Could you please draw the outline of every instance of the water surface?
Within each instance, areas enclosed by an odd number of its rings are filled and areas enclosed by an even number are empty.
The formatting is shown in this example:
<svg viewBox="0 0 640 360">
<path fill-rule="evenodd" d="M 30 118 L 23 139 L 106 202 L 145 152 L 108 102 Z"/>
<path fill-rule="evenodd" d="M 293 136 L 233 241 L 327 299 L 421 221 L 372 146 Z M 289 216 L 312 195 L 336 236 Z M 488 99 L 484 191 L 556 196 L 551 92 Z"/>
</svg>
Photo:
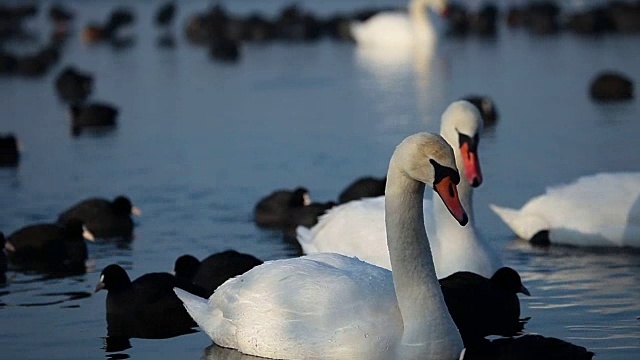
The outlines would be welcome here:
<svg viewBox="0 0 640 360">
<path fill-rule="evenodd" d="M 484 134 L 480 151 L 485 182 L 476 192 L 475 211 L 481 232 L 502 252 L 506 263 L 519 271 L 533 296 L 522 300 L 523 316 L 531 316 L 526 331 L 558 337 L 589 348 L 604 360 L 640 357 L 640 254 L 630 251 L 599 251 L 564 248 L 537 250 L 517 239 L 486 206 L 491 203 L 518 207 L 550 185 L 569 182 L 579 176 L 604 171 L 639 171 L 640 155 L 633 139 L 640 130 L 638 101 L 613 105 L 594 104 L 586 94 L 591 77 L 602 69 L 617 69 L 630 75 L 637 84 L 640 76 L 638 37 L 614 36 L 587 38 L 566 34 L 555 37 L 537 37 L 504 28 L 497 39 L 445 39 L 433 51 L 401 53 L 362 51 L 347 43 L 277 44 L 243 46 L 243 59 L 236 65 L 212 63 L 203 49 L 189 45 L 181 34 L 175 51 L 155 48 L 156 31 L 150 24 L 151 12 L 159 2 L 146 1 L 135 5 L 139 19 L 132 32 L 138 37 L 134 48 L 124 51 L 85 46 L 76 37 L 66 45 L 61 63 L 42 79 L 1 78 L 2 112 L 0 131 L 15 131 L 26 148 L 18 169 L 0 169 L 0 227 L 6 234 L 32 222 L 53 221 L 61 210 L 85 197 L 128 194 L 142 210 L 131 245 L 89 244 L 93 267 L 88 274 L 58 279 L 43 279 L 40 275 L 9 272 L 10 283 L 0 290 L 0 346 L 7 357 L 24 359 L 133 358 L 201 358 L 206 350 L 211 359 L 235 356 L 205 348 L 212 343 L 203 332 L 162 340 L 131 339 L 129 348 L 113 352 L 106 348 L 105 292 L 90 295 L 102 268 L 111 263 L 122 264 L 133 278 L 151 271 L 170 271 L 176 257 L 187 252 L 199 257 L 230 248 L 268 260 L 299 255 L 295 245 L 283 241 L 280 233 L 257 229 L 250 220 L 254 202 L 276 188 L 307 186 L 315 200 L 333 200 L 346 184 L 361 175 L 383 175 L 394 145 L 413 132 L 438 131 L 440 115 L 450 102 L 470 93 L 488 94 L 496 101 L 501 116 L 498 125 Z M 95 72 L 97 80 L 94 99 L 112 102 L 120 107 L 120 126 L 114 133 L 70 137 L 65 108 L 53 94 L 53 78 L 65 63 Z M 78 26 L 93 18 L 101 19 L 112 2 L 71 2 L 78 10 Z M 364 1 L 301 2 L 323 14 L 360 7 Z M 231 1 L 228 7 L 237 12 L 256 10 L 274 13 L 283 2 Z M 206 7 L 206 2 L 192 1 L 181 7 L 180 19 Z M 33 27 L 46 24 L 40 18 Z"/>
</svg>

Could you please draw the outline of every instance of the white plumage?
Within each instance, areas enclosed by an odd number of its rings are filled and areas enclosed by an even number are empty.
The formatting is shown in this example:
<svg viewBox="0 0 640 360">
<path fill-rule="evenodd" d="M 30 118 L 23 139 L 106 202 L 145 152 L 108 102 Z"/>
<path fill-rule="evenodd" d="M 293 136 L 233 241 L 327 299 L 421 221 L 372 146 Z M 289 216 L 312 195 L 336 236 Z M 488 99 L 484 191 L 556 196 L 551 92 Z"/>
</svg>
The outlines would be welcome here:
<svg viewBox="0 0 640 360">
<path fill-rule="evenodd" d="M 632 172 L 621 172 L 619 173 L 602 173 L 581 177 L 572 183 L 548 188 L 545 194 L 532 198 L 519 210 L 501 207 L 491 204 L 490 208 L 521 238 L 529 240 L 540 231 L 549 230 L 549 240 L 553 243 L 582 246 L 640 247 L 640 173 Z"/>
<path fill-rule="evenodd" d="M 259 356 L 279 359 L 285 352 L 290 359 L 314 358 L 333 359 L 361 358 L 384 353 L 402 332 L 402 323 L 390 271 L 367 264 L 357 259 L 328 253 L 268 262 L 260 266 L 258 271 L 249 271 L 243 276 L 230 280 L 220 287 L 208 302 L 177 289 L 186 303 L 184 296 L 190 296 L 188 311 L 194 319 L 211 319 L 198 325 L 220 346 L 234 348 L 244 353 L 252 354 L 253 347 L 260 349 Z"/>
<path fill-rule="evenodd" d="M 297 258 L 267 262 L 221 285 L 208 300 L 174 289 L 189 313 L 203 330 L 220 346 L 234 348 L 246 354 L 281 359 L 458 359 L 463 347 L 460 335 L 448 312 L 435 273 L 423 222 L 421 204 L 425 183 L 432 186 L 437 172 L 448 175 L 443 181 L 448 184 L 456 167 L 451 149 L 440 136 L 421 133 L 406 138 L 397 148 L 390 163 L 386 186 L 388 214 L 389 244 L 394 273 L 351 257 L 335 254 L 315 254 Z M 447 203 L 457 220 L 464 224 L 467 219 L 457 196 L 448 197 Z M 438 169 L 430 159 L 443 167 Z"/>
<path fill-rule="evenodd" d="M 355 22 L 351 24 L 351 33 L 358 45 L 370 46 L 403 47 L 423 44 L 423 45 L 435 42 L 437 38 L 437 32 L 426 12 L 426 7 L 432 7 L 438 12 L 442 13 L 446 7 L 446 0 L 411 0 L 409 3 L 409 12 L 393 12 L 389 11 L 381 12 L 362 22 Z"/>
</svg>

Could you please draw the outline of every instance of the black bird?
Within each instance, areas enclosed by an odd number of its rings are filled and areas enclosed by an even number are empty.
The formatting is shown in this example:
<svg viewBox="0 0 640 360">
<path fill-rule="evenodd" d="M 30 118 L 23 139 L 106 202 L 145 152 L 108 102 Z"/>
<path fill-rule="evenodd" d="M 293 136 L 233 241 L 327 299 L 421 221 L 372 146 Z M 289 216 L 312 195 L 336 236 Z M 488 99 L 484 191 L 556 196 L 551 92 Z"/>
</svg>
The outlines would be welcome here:
<svg viewBox="0 0 640 360">
<path fill-rule="evenodd" d="M 497 108 L 494 101 L 490 97 L 486 96 L 478 95 L 470 95 L 461 99 L 469 102 L 477 108 L 480 113 L 483 120 L 485 126 L 488 127 L 493 125 L 498 121 L 499 115 Z"/>
<path fill-rule="evenodd" d="M 57 44 L 51 44 L 44 46 L 36 52 L 22 56 L 15 57 L 15 73 L 28 77 L 40 77 L 47 73 L 50 68 L 59 60 L 60 54 L 60 50 Z"/>
<path fill-rule="evenodd" d="M 141 211 L 136 207 L 132 205 L 131 200 L 127 197 L 122 195 L 117 197 L 112 201 L 101 198 L 90 198 L 73 205 L 58 216 L 58 223 L 65 224 L 74 219 L 82 220 L 85 225 L 93 234 L 96 238 L 108 238 L 117 237 L 127 240 L 131 238 L 134 224 L 130 214 L 140 215 Z"/>
<path fill-rule="evenodd" d="M 526 295 L 530 295 L 529 291 L 522 285 L 519 274 L 514 270 L 508 267 L 502 267 L 489 279 L 471 272 L 458 272 L 439 280 L 448 309 L 461 334 L 464 343 L 466 347 L 475 345 L 484 341 L 484 337 L 490 335 L 515 336 L 521 332 L 523 327 L 520 317 L 520 305 L 517 293 L 522 293 Z"/>
<path fill-rule="evenodd" d="M 254 219 L 257 225 L 262 227 L 279 228 L 286 227 L 289 223 L 289 219 L 292 209 L 300 208 L 311 203 L 308 190 L 303 187 L 298 187 L 292 191 L 283 189 L 275 191 L 260 200 L 256 205 L 254 209 Z"/>
<path fill-rule="evenodd" d="M 476 14 L 472 16 L 471 26 L 473 31 L 479 35 L 488 36 L 495 36 L 497 32 L 497 27 L 498 9 L 496 5 L 492 3 L 488 3 L 483 5 Z"/>
<path fill-rule="evenodd" d="M 176 260 L 174 271 L 177 278 L 190 282 L 204 290 L 204 294 L 201 295 L 196 292 L 191 292 L 202 297 L 207 298 L 222 284 L 230 278 L 243 274 L 254 267 L 263 263 L 261 260 L 251 255 L 242 253 L 232 250 L 227 251 L 216 253 L 209 256 L 201 261 L 190 255 L 183 255 Z"/>
<path fill-rule="evenodd" d="M 631 79 L 624 74 L 614 71 L 603 71 L 595 76 L 591 81 L 589 92 L 592 99 L 598 101 L 621 101 L 633 99 L 633 83 Z"/>
<path fill-rule="evenodd" d="M 57 3 L 50 6 L 48 13 L 48 18 L 56 24 L 67 23 L 73 20 L 74 16 L 73 11 L 68 9 L 61 4 Z"/>
<path fill-rule="evenodd" d="M 168 273 L 149 273 L 141 276 L 132 282 L 127 273 L 121 266 L 112 263 L 101 271 L 100 279 L 95 288 L 96 293 L 103 288 L 108 291 L 106 299 L 106 315 L 108 327 L 108 333 L 109 337 L 144 338 L 167 338 L 193 332 L 192 328 L 196 325 L 185 309 L 181 302 L 173 292 L 174 286 L 188 291 L 192 288 L 184 289 L 181 283 L 172 275 Z"/>
<path fill-rule="evenodd" d="M 56 224 L 36 224 L 23 227 L 8 236 L 5 248 L 8 252 L 10 261 L 18 267 L 27 270 L 35 270 L 56 273 L 82 273 L 86 272 L 85 260 L 89 257 L 85 240 L 93 240 L 93 235 L 85 228 L 80 220 L 73 220 L 64 225 Z"/>
<path fill-rule="evenodd" d="M 18 165 L 20 156 L 19 151 L 19 147 L 17 137 L 13 134 L 8 134 L 4 136 L 0 136 L 0 167 L 6 166 L 7 167 L 14 167 Z"/>
<path fill-rule="evenodd" d="M 471 18 L 467 11 L 466 7 L 461 4 L 457 3 L 449 3 L 446 8 L 447 14 L 446 30 L 445 33 L 449 36 L 461 37 L 468 35 L 470 30 Z"/>
<path fill-rule="evenodd" d="M 3 49 L 0 48 L 0 75 L 10 75 L 14 74 L 17 70 L 18 61 L 18 57 L 14 54 L 7 52 Z"/>
<path fill-rule="evenodd" d="M 350 184 L 339 194 L 338 201 L 341 204 L 354 200 L 371 197 L 383 196 L 385 191 L 386 181 L 386 177 L 378 178 L 366 176 L 367 177 L 362 177 L 355 180 Z"/>
<path fill-rule="evenodd" d="M 322 203 L 314 202 L 306 206 L 291 209 L 288 220 L 288 224 L 283 228 L 284 238 L 289 240 L 293 240 L 294 243 L 299 245 L 296 239 L 296 228 L 299 226 L 310 228 L 318 223 L 318 218 L 324 214 L 337 204 L 332 201 Z"/>
<path fill-rule="evenodd" d="M 82 105 L 74 104 L 70 105 L 70 114 L 72 126 L 72 133 L 75 135 L 79 135 L 83 128 L 111 128 L 116 126 L 119 110 L 112 105 L 104 103 L 90 103 L 92 104 Z"/>
<path fill-rule="evenodd" d="M 156 25 L 163 27 L 166 26 L 171 25 L 175 17 L 176 9 L 176 5 L 174 1 L 169 1 L 159 7 L 156 13 L 154 18 Z"/>
<path fill-rule="evenodd" d="M 209 50 L 209 56 L 214 60 L 231 63 L 234 63 L 238 61 L 240 57 L 240 43 L 237 41 L 226 35 L 220 35 L 210 41 Z"/>
<path fill-rule="evenodd" d="M 58 75 L 55 81 L 55 88 L 61 100 L 74 104 L 79 104 L 85 101 L 92 91 L 93 87 L 93 75 L 79 70 L 72 66 L 66 66 Z"/>
<path fill-rule="evenodd" d="M 110 14 L 106 22 L 105 27 L 109 29 L 114 32 L 120 27 L 132 24 L 135 20 L 135 15 L 131 9 L 125 8 L 115 8 Z"/>
<path fill-rule="evenodd" d="M 467 347 L 463 358 L 465 360 L 511 360 L 515 359 L 522 360 L 591 360 L 595 354 L 581 346 L 575 345 L 560 339 L 532 334 L 527 334 L 522 336 L 513 338 L 501 338 L 490 341 L 486 340 L 483 344 L 477 346 Z"/>
</svg>

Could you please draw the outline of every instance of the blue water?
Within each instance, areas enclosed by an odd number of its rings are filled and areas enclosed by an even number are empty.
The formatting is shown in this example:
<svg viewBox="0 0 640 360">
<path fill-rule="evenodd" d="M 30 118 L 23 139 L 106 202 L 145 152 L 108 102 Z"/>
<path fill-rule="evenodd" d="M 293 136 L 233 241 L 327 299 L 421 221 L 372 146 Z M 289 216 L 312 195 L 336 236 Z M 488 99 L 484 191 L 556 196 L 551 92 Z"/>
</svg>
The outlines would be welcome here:
<svg viewBox="0 0 640 360">
<path fill-rule="evenodd" d="M 131 348 L 116 352 L 105 351 L 105 292 L 74 300 L 69 292 L 91 293 L 102 268 L 111 263 L 122 264 L 133 278 L 151 271 L 170 271 L 176 257 L 187 252 L 199 257 L 230 248 L 268 260 L 299 255 L 295 245 L 283 241 L 280 233 L 257 229 L 250 218 L 255 201 L 275 189 L 305 185 L 315 200 L 333 200 L 346 184 L 361 175 L 384 175 L 392 148 L 407 135 L 420 131 L 439 131 L 439 116 L 450 102 L 470 93 L 490 94 L 500 110 L 500 122 L 482 138 L 480 153 L 485 183 L 475 192 L 475 211 L 482 233 L 501 251 L 506 263 L 519 271 L 533 296 L 522 298 L 523 316 L 531 316 L 526 331 L 560 338 L 587 347 L 603 359 L 627 359 L 640 357 L 640 253 L 625 251 L 590 251 L 570 248 L 534 249 L 516 238 L 486 206 L 491 203 L 518 207 L 550 185 L 569 182 L 576 177 L 602 171 L 639 170 L 640 158 L 635 139 L 640 130 L 640 103 L 636 100 L 624 104 L 606 105 L 592 103 L 587 96 L 588 81 L 601 69 L 617 69 L 640 81 L 638 36 L 606 36 L 591 39 L 568 34 L 540 38 L 521 31 L 502 28 L 497 40 L 445 39 L 431 54 L 374 53 L 358 50 L 352 44 L 327 41 L 309 44 L 244 44 L 242 59 L 236 66 L 209 61 L 205 49 L 193 47 L 185 41 L 181 27 L 188 16 L 207 7 L 204 1 L 181 2 L 177 49 L 168 50 L 155 47 L 156 30 L 150 23 L 157 1 L 135 3 L 138 21 L 131 31 L 137 38 L 135 47 L 124 51 L 82 44 L 77 35 L 66 45 L 60 64 L 42 79 L 0 78 L 0 131 L 14 131 L 26 148 L 18 169 L 0 169 L 0 230 L 9 233 L 29 223 L 54 220 L 59 212 L 85 197 L 128 194 L 144 214 L 136 220 L 135 239 L 128 247 L 107 243 L 88 245 L 93 267 L 86 275 L 43 281 L 38 275 L 9 272 L 10 283 L 0 290 L 0 347 L 3 358 L 39 359 L 98 358 L 201 358 L 212 341 L 202 332 L 163 340 L 131 339 Z M 57 72 L 68 63 L 94 72 L 97 81 L 93 99 L 112 102 L 120 107 L 120 128 L 110 134 L 70 137 L 65 107 L 56 98 L 52 83 Z M 78 10 L 77 30 L 90 19 L 103 19 L 107 8 L 128 2 L 77 1 L 68 3 Z M 319 13 L 400 2 L 307 1 L 300 4 Z M 275 13 L 286 1 L 228 1 L 228 8 L 241 14 L 253 10 Z M 43 14 L 29 25 L 46 39 L 46 22 Z M 232 358 L 238 354 L 208 350 L 211 359 Z"/>
</svg>

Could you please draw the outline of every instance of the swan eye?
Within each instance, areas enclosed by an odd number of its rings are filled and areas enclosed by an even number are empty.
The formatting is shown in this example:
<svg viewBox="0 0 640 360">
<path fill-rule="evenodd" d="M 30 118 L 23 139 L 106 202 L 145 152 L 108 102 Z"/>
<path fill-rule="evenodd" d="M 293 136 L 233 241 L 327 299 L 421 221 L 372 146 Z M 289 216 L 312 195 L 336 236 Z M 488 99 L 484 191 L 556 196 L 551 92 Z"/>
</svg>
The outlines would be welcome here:
<svg viewBox="0 0 640 360">
<path fill-rule="evenodd" d="M 458 133 L 459 137 L 459 146 L 461 147 L 465 144 L 467 144 L 469 153 L 470 152 L 477 152 L 477 147 L 479 142 L 479 138 L 478 134 L 476 134 L 472 137 L 470 137 L 464 134 L 460 133 Z"/>
<path fill-rule="evenodd" d="M 443 166 L 438 163 L 432 159 L 428 159 L 434 168 L 434 173 L 435 173 L 433 186 L 437 184 L 445 178 L 450 177 L 453 184 L 458 185 L 460 181 L 459 175 L 457 171 L 449 167 Z M 450 191 L 454 191 L 451 188 Z"/>
</svg>

